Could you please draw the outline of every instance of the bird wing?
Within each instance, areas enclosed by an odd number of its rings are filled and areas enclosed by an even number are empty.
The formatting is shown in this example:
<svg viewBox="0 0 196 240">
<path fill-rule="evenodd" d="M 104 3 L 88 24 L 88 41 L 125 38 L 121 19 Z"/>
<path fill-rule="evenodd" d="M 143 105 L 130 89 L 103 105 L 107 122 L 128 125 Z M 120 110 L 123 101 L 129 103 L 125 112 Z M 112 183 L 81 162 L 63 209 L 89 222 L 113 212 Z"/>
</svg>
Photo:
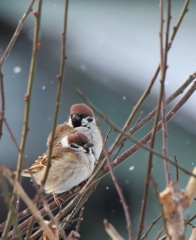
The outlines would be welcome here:
<svg viewBox="0 0 196 240">
<path fill-rule="evenodd" d="M 74 150 L 68 148 L 64 148 L 60 147 L 62 148 L 53 148 L 52 156 L 51 161 L 51 165 L 52 165 L 54 161 L 58 161 L 59 159 L 63 159 L 63 160 L 67 159 L 71 159 L 70 160 L 75 158 L 76 159 L 75 155 Z M 49 164 L 48 163 L 49 158 L 48 153 L 46 154 L 44 154 L 38 158 L 32 166 L 28 169 L 23 170 L 23 174 L 24 176 L 28 176 L 30 173 L 29 174 L 29 169 L 31 170 L 32 174 L 34 174 L 40 171 Z M 79 160 L 78 156 L 77 159 Z M 65 157 L 66 155 L 66 159 Z"/>
<path fill-rule="evenodd" d="M 53 146 L 55 147 L 59 147 L 59 145 L 58 145 L 62 138 L 71 133 L 72 132 L 74 132 L 74 129 L 66 124 L 66 122 L 62 124 L 57 126 L 55 132 Z M 46 146 L 47 144 L 48 148 L 51 144 L 52 132 L 51 132 L 48 137 L 47 140 Z"/>
</svg>

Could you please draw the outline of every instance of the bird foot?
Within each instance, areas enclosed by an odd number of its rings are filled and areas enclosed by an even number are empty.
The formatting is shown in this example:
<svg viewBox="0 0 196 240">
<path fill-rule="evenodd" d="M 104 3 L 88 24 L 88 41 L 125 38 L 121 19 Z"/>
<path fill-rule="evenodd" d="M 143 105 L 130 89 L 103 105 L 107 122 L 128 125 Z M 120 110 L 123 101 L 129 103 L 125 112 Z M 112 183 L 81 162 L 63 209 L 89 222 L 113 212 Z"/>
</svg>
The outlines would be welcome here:
<svg viewBox="0 0 196 240">
<path fill-rule="evenodd" d="M 61 211 L 62 208 L 60 200 L 63 202 L 65 201 L 60 197 L 59 198 L 55 192 L 51 192 L 53 193 L 53 197 L 56 204 L 60 209 Z"/>
</svg>

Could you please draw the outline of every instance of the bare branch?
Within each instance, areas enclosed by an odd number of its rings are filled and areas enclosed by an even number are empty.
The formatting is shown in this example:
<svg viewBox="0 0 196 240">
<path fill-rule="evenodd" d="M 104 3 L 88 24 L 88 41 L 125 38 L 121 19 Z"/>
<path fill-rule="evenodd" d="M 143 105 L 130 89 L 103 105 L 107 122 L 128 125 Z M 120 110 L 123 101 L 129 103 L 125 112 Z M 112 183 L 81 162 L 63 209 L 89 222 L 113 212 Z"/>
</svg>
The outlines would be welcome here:
<svg viewBox="0 0 196 240">
<path fill-rule="evenodd" d="M 152 221 L 151 225 L 144 234 L 141 238 L 141 240 L 142 240 L 148 237 L 148 234 L 154 226 L 160 219 L 162 217 L 161 213 L 156 219 Z"/>
<path fill-rule="evenodd" d="M 108 166 L 112 179 L 112 180 L 117 191 L 120 198 L 120 201 L 123 207 L 124 212 L 126 220 L 127 227 L 128 233 L 129 238 L 127 239 L 132 240 L 132 233 L 131 220 L 129 212 L 129 208 L 127 204 L 124 196 L 122 190 L 119 185 L 116 177 L 112 168 L 109 156 L 105 147 L 105 144 L 103 149 L 107 160 Z"/>
<path fill-rule="evenodd" d="M 76 232 L 79 232 L 82 219 L 84 208 L 85 207 L 82 207 L 79 215 L 79 219 L 76 227 Z"/>
<path fill-rule="evenodd" d="M 58 83 L 56 97 L 56 104 L 54 113 L 52 129 L 51 142 L 49 149 L 49 154 L 48 152 L 49 157 L 48 162 L 43 180 L 42 185 L 41 187 L 44 188 L 44 185 L 47 179 L 51 163 L 52 149 L 54 139 L 56 124 L 57 124 L 57 120 L 60 104 L 61 92 L 63 80 L 65 63 L 66 57 L 66 36 L 67 24 L 68 6 L 68 0 L 66 0 L 65 3 L 63 25 L 63 30 L 61 34 L 62 36 L 61 58 L 60 63 L 60 67 L 59 74 L 56 76 L 58 80 Z"/>
<path fill-rule="evenodd" d="M 179 181 L 179 176 L 178 165 L 178 161 L 176 155 L 174 155 L 174 159 L 176 163 L 176 180 Z"/>
<path fill-rule="evenodd" d="M 113 240 L 124 240 L 124 238 L 122 238 L 113 226 L 113 225 L 109 223 L 105 218 L 104 221 L 104 225 L 105 229 L 108 234 L 112 239 Z"/>
<path fill-rule="evenodd" d="M 5 110 L 5 101 L 4 90 L 3 75 L 1 71 L 1 67 L 0 69 L 0 88 L 1 100 L 1 104 L 0 119 L 0 140 L 1 138 L 1 137 L 3 133 L 2 134 L 3 122 Z"/>
<path fill-rule="evenodd" d="M 34 4 L 35 0 L 32 0 L 29 5 L 23 16 L 19 22 L 19 23 L 12 38 L 10 42 L 1 59 L 0 60 L 0 70 L 4 62 L 9 55 L 9 54 L 12 49 L 12 46 L 13 48 L 15 42 L 19 35 L 22 28 L 27 17 L 32 10 L 32 8 Z"/>
<path fill-rule="evenodd" d="M 9 170 L 3 167 L 2 166 L 1 170 L 3 174 L 9 181 L 15 189 L 16 193 L 22 198 L 26 205 L 30 208 L 32 213 L 36 219 L 36 220 L 43 229 L 47 234 L 48 235 L 50 240 L 57 240 L 53 233 L 50 229 L 45 223 L 41 215 L 38 210 L 34 204 L 28 196 L 24 191 L 17 179 L 13 179 L 12 174 Z"/>
<path fill-rule="evenodd" d="M 192 232 L 190 237 L 189 240 L 196 240 L 196 228 L 192 228 Z"/>
<path fill-rule="evenodd" d="M 33 81 L 34 77 L 34 73 L 36 60 L 37 52 L 40 46 L 38 43 L 39 30 L 40 26 L 40 18 L 41 17 L 37 18 L 36 23 L 34 30 L 34 37 L 33 44 L 32 57 L 30 67 L 29 77 L 28 81 L 27 92 L 24 96 L 25 104 L 23 123 L 22 135 L 20 145 L 20 150 L 18 156 L 17 168 L 16 179 L 20 181 L 21 177 L 21 172 L 23 160 L 23 155 L 25 147 L 26 140 L 28 129 L 29 114 L 30 108 L 30 103 L 32 88 Z M 9 230 L 10 226 L 12 222 L 12 217 L 14 213 L 10 208 L 6 222 L 6 225 L 4 231 L 5 236 Z M 20 31 L 28 13 L 31 11 L 34 1 L 32 1 L 29 7 L 23 16 L 23 17 L 20 24 L 20 21 L 17 29 Z M 11 49 L 17 37 L 15 37 L 12 42 L 11 40 L 11 44 L 10 48 L 8 45 L 7 51 L 2 58 L 0 66 L 2 65 L 8 53 Z M 13 191 L 14 196 L 13 203 L 15 206 L 16 204 L 16 200 L 15 191 Z M 17 35 L 18 34 L 18 30 L 15 34 Z"/>
<path fill-rule="evenodd" d="M 166 106 L 167 105 L 171 102 L 181 94 L 183 93 L 183 92 L 186 88 L 196 77 L 196 72 L 193 73 L 193 74 L 189 76 L 187 80 L 174 92 L 171 96 L 167 98 L 166 102 Z M 131 130 L 127 133 L 130 133 L 132 135 L 136 132 L 141 128 L 153 118 L 156 112 L 156 107 L 154 110 L 143 119 L 131 128 Z M 119 145 L 123 143 L 126 139 L 127 138 L 123 137 L 119 144 Z"/>
</svg>

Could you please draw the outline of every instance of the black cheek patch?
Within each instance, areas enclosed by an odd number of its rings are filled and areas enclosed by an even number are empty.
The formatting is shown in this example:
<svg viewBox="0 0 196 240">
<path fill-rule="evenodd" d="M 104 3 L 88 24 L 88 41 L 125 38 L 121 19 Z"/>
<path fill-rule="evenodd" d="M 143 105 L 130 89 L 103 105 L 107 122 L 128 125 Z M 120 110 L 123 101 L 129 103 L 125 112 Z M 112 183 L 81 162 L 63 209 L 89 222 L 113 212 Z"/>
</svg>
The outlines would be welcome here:
<svg viewBox="0 0 196 240">
<path fill-rule="evenodd" d="M 87 154 L 88 153 L 89 155 L 89 148 L 85 148 Z"/>
<path fill-rule="evenodd" d="M 75 144 L 71 143 L 71 147 L 73 148 L 77 148 L 79 147 Z"/>
</svg>

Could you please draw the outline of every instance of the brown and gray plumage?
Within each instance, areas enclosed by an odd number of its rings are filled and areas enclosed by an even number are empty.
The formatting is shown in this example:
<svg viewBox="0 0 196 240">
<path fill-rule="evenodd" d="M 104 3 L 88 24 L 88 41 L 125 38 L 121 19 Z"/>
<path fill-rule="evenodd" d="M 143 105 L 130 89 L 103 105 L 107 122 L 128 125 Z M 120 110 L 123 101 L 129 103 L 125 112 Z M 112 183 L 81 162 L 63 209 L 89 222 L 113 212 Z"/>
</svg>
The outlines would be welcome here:
<svg viewBox="0 0 196 240">
<path fill-rule="evenodd" d="M 62 124 L 57 126 L 55 133 L 53 147 L 58 147 L 62 139 L 66 136 L 71 133 L 75 133 L 77 132 L 85 134 L 88 138 L 92 142 L 94 146 L 92 149 L 96 159 L 97 161 L 99 157 L 102 150 L 103 144 L 102 137 L 100 132 L 96 124 L 94 114 L 91 108 L 85 104 L 75 104 L 71 106 L 70 111 L 70 116 L 67 122 L 65 122 Z M 48 137 L 46 145 L 49 147 L 51 144 L 51 139 L 52 133 L 50 133 Z"/>
<path fill-rule="evenodd" d="M 82 182 L 90 177 L 93 171 L 95 162 L 95 158 L 90 149 L 93 145 L 84 134 L 79 133 L 75 133 L 69 135 L 65 137 L 64 142 L 68 145 L 65 147 L 61 147 L 53 148 L 52 154 L 51 165 L 48 176 L 47 180 L 44 187 L 46 193 L 54 192 L 58 194 L 67 191 L 76 186 Z M 36 160 L 34 164 L 28 169 L 24 170 L 22 173 L 23 176 L 31 177 L 30 170 L 34 177 L 36 182 L 40 185 L 42 180 L 43 180 L 47 164 L 48 164 L 48 153 L 46 152 L 43 156 Z"/>
</svg>

